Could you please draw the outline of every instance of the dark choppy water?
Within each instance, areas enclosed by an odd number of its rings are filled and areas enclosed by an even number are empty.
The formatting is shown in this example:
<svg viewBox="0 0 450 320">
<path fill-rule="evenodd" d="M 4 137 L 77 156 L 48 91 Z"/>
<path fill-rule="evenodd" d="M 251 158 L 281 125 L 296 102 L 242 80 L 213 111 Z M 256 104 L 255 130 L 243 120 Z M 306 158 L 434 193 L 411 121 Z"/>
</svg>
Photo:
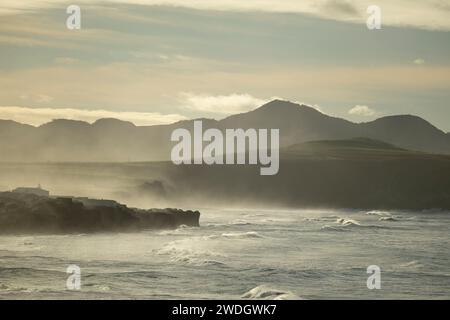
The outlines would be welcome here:
<svg viewBox="0 0 450 320">
<path fill-rule="evenodd" d="M 182 228 L 172 231 L 150 231 L 126 234 L 73 235 L 67 236 L 0 236 L 0 298 L 59 299 L 123 298 L 142 299 L 238 299 L 251 289 L 258 288 L 244 296 L 249 298 L 362 299 L 414 299 L 450 299 L 450 212 L 371 212 L 347 211 L 223 210 L 203 209 L 200 228 Z M 81 291 L 66 290 L 66 267 L 76 263 L 81 269 Z M 377 264 L 381 269 L 381 290 L 368 290 L 366 267 Z"/>
</svg>

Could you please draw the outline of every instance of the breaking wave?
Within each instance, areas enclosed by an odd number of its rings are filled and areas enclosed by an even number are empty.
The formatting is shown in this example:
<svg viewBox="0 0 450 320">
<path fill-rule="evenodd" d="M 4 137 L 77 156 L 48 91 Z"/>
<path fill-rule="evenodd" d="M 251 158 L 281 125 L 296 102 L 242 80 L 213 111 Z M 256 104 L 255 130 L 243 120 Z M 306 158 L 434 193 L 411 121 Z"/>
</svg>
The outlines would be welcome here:
<svg viewBox="0 0 450 320">
<path fill-rule="evenodd" d="M 229 225 L 240 226 L 250 225 L 253 224 L 245 220 L 238 219 L 236 220 L 235 220 L 229 223 Z"/>
<path fill-rule="evenodd" d="M 361 226 L 360 222 L 356 220 L 340 218 L 336 220 L 336 224 L 337 223 L 344 226 Z"/>
<path fill-rule="evenodd" d="M 383 216 L 389 216 L 392 214 L 386 211 L 382 211 L 374 210 L 372 211 L 370 211 L 366 212 L 366 215 L 370 215 Z"/>
<path fill-rule="evenodd" d="M 240 297 L 243 299 L 252 299 L 273 300 L 301 300 L 303 299 L 289 291 L 286 291 L 275 289 L 266 285 L 261 285 L 252 289 L 245 293 Z"/>
<path fill-rule="evenodd" d="M 203 238 L 207 240 L 212 239 L 217 239 L 221 238 L 230 239 L 248 239 L 263 238 L 258 232 L 250 231 L 249 232 L 245 232 L 227 233 L 223 233 L 219 235 L 218 234 L 206 236 Z"/>
<path fill-rule="evenodd" d="M 397 221 L 399 220 L 393 217 L 389 216 L 390 217 L 380 217 L 379 221 Z"/>
<path fill-rule="evenodd" d="M 221 236 L 225 238 L 237 238 L 241 239 L 262 238 L 262 236 L 257 232 L 249 231 L 251 232 L 235 233 L 223 233 Z"/>
<path fill-rule="evenodd" d="M 365 225 L 361 224 L 358 220 L 342 218 L 338 218 L 335 222 L 337 224 L 333 225 L 326 225 L 322 227 L 321 226 L 321 230 L 326 231 L 349 231 L 350 229 L 357 228 L 374 228 L 376 229 L 385 227 L 378 225 Z"/>
<path fill-rule="evenodd" d="M 179 227 L 173 230 L 164 230 L 159 232 L 158 234 L 161 235 L 184 235 L 188 234 L 190 230 L 194 229 L 196 227 L 190 227 L 186 225 L 180 225 Z"/>
<path fill-rule="evenodd" d="M 189 265 L 204 266 L 222 266 L 226 264 L 217 258 L 223 258 L 223 255 L 222 255 L 208 251 L 204 251 L 185 247 L 185 243 L 182 241 L 174 241 L 168 243 L 155 252 L 159 255 L 164 255 L 169 256 L 170 261 Z"/>
</svg>

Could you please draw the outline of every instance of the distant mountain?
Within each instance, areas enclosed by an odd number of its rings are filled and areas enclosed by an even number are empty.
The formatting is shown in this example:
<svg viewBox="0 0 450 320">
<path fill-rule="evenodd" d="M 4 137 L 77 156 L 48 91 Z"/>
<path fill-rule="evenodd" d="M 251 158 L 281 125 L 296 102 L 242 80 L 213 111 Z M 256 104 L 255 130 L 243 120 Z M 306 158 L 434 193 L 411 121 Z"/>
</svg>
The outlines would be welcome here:
<svg viewBox="0 0 450 320">
<path fill-rule="evenodd" d="M 334 159 L 369 158 L 373 159 L 377 157 L 387 159 L 390 157 L 399 158 L 405 156 L 423 155 L 421 152 L 411 151 L 397 147 L 391 144 L 380 141 L 367 138 L 353 138 L 355 139 L 343 140 L 326 140 L 306 142 L 304 143 L 292 145 L 281 149 L 281 159 L 313 158 L 318 159 L 330 158 Z"/>
<path fill-rule="evenodd" d="M 220 121 L 220 125 L 231 128 L 239 127 L 248 128 L 280 128 L 281 142 L 283 146 L 304 142 L 318 140 L 332 140 L 349 139 L 359 137 L 365 137 L 390 143 L 402 148 L 435 153 L 450 153 L 450 142 L 449 135 L 438 129 L 420 117 L 408 115 L 403 115 L 383 117 L 371 122 L 358 124 L 339 118 L 331 117 L 305 105 L 300 105 L 285 101 L 275 100 L 253 111 L 244 114 L 234 115 Z"/>
<path fill-rule="evenodd" d="M 220 121 L 221 128 L 280 128 L 280 143 L 284 146 L 307 141 L 329 139 L 342 139 L 358 137 L 357 130 L 358 125 L 346 120 L 329 116 L 322 113 L 313 108 L 304 105 L 300 105 L 285 101 L 278 100 L 274 100 L 253 111 L 246 113 L 234 115 Z"/>
<path fill-rule="evenodd" d="M 38 127 L 29 126 L 12 121 L 0 120 L 0 161 L 150 161 L 169 160 L 171 147 L 170 136 L 174 129 L 182 127 L 192 130 L 193 120 L 182 121 L 169 125 L 147 126 L 136 126 L 132 123 L 113 119 L 101 119 L 92 124 L 80 121 L 66 120 L 55 120 Z M 204 129 L 213 127 L 221 129 L 232 128 L 279 128 L 281 147 L 317 140 L 343 140 L 363 137 L 382 141 L 406 149 L 434 153 L 450 154 L 450 135 L 438 129 L 420 117 L 405 115 L 384 117 L 371 122 L 357 124 L 344 119 L 328 116 L 310 107 L 279 100 L 274 100 L 250 112 L 233 115 L 222 120 L 202 119 Z"/>
<path fill-rule="evenodd" d="M 438 129 L 420 117 L 409 115 L 403 115 L 401 116 L 392 116 L 384 117 L 368 123 L 360 124 L 359 129 L 361 130 L 360 135 L 388 142 L 402 147 L 408 149 L 417 150 L 435 153 L 450 153 L 450 142 L 449 135 Z"/>
</svg>

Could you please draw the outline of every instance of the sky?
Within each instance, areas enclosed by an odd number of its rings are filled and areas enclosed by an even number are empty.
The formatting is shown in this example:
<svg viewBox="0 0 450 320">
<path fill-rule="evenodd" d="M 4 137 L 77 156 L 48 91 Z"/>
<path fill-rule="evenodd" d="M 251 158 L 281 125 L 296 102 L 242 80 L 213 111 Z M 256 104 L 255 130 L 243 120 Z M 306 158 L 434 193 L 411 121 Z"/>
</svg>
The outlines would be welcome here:
<svg viewBox="0 0 450 320">
<path fill-rule="evenodd" d="M 414 114 L 422 117 L 444 131 L 450 132 L 450 0 L 383 0 L 377 1 L 299 0 L 182 0 L 135 0 L 73 1 L 48 0 L 44 1 L 0 0 L 0 119 L 9 119 L 38 126 L 55 118 L 67 118 L 92 122 L 99 118 L 113 117 L 143 125 L 171 123 L 180 120 L 202 117 L 220 119 L 232 114 L 249 111 L 275 98 L 311 105 L 324 113 L 358 122 L 364 122 L 395 114 Z M 66 26 L 66 9 L 71 3 L 81 7 L 81 30 L 69 30 Z M 381 30 L 369 30 L 366 25 L 368 5 L 378 5 L 381 11 Z"/>
</svg>

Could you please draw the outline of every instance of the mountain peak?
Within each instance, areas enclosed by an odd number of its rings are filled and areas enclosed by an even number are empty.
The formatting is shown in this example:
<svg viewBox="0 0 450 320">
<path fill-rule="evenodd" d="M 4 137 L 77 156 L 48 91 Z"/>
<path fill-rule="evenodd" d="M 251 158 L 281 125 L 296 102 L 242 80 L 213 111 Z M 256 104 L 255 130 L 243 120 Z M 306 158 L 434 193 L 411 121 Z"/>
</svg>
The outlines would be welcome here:
<svg viewBox="0 0 450 320">
<path fill-rule="evenodd" d="M 279 111 L 286 110 L 294 110 L 311 111 L 315 113 L 319 113 L 320 112 L 316 109 L 312 107 L 305 104 L 301 104 L 289 101 L 287 100 L 275 99 L 258 108 L 254 111 L 261 110 L 273 110 L 275 109 Z"/>
<path fill-rule="evenodd" d="M 296 107 L 300 106 L 299 104 L 291 102 L 291 101 L 279 99 L 275 99 L 261 106 L 260 108 L 265 108 L 282 107 Z"/>
<path fill-rule="evenodd" d="M 430 128 L 430 129 L 444 133 L 444 132 L 436 127 L 426 120 L 418 116 L 407 114 L 403 115 L 396 115 L 381 117 L 371 122 L 374 123 L 382 123 L 388 125 L 397 125 L 408 126 L 417 129 L 417 126 Z"/>
<path fill-rule="evenodd" d="M 121 119 L 111 118 L 102 118 L 97 120 L 91 125 L 94 126 L 99 126 L 103 127 L 112 126 L 118 126 L 135 127 L 135 126 L 132 122 L 120 120 Z"/>
<path fill-rule="evenodd" d="M 31 127 L 31 125 L 21 123 L 13 120 L 5 119 L 0 119 L 0 125 L 5 126 L 27 126 Z"/>
<path fill-rule="evenodd" d="M 40 126 L 41 128 L 50 127 L 59 127 L 63 128 L 78 127 L 82 127 L 89 126 L 89 123 L 88 123 L 84 121 L 67 119 L 55 119 L 51 121 Z"/>
</svg>

